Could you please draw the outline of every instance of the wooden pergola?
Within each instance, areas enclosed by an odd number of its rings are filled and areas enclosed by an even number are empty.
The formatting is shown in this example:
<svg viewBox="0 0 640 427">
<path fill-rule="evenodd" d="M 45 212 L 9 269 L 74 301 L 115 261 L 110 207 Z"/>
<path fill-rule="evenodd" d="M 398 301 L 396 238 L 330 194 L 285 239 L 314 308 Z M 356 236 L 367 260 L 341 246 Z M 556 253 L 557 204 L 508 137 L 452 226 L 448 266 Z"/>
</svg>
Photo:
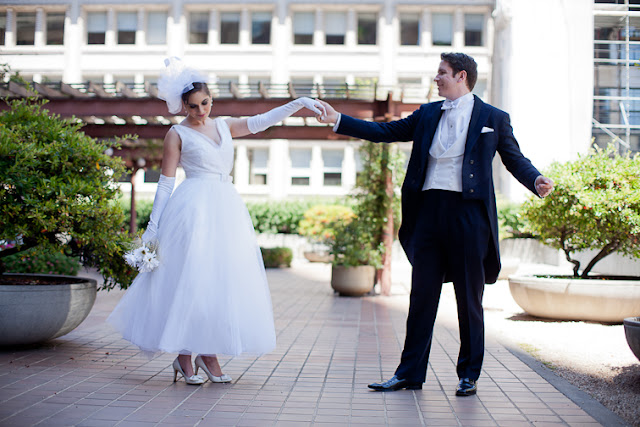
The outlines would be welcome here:
<svg viewBox="0 0 640 427">
<path fill-rule="evenodd" d="M 46 109 L 65 118 L 75 118 L 83 123 L 82 130 L 89 136 L 100 139 L 112 139 L 129 135 L 137 135 L 138 139 L 126 140 L 111 154 L 121 157 L 132 172 L 130 232 L 135 232 L 135 186 L 133 177 L 139 168 L 159 166 L 161 162 L 162 146 L 160 142 L 172 125 L 179 123 L 184 117 L 168 113 L 165 102 L 158 98 L 157 86 L 149 83 L 140 85 L 117 82 L 113 84 L 99 84 L 92 82 L 80 84 L 71 84 L 56 82 L 22 84 L 14 81 L 0 84 L 0 98 L 31 97 L 47 100 Z M 378 121 L 390 121 L 403 117 L 417 109 L 422 103 L 404 102 L 402 93 L 395 100 L 392 92 L 376 85 L 321 85 L 267 84 L 261 83 L 242 85 L 231 83 L 227 85 L 208 84 L 213 97 L 212 115 L 242 117 L 259 114 L 281 105 L 300 96 L 316 97 L 328 101 L 337 111 L 360 119 Z M 305 118 L 294 123 L 288 120 L 282 125 L 272 127 L 255 135 L 247 135 L 245 139 L 343 140 L 351 139 L 334 133 L 331 126 L 319 124 L 311 112 L 303 109 L 293 116 Z M 388 281 L 390 287 L 389 266 L 385 265 L 381 282 Z M 0 103 L 0 112 L 8 108 L 7 103 Z M 423 98 L 426 102 L 431 96 L 430 90 Z"/>
</svg>

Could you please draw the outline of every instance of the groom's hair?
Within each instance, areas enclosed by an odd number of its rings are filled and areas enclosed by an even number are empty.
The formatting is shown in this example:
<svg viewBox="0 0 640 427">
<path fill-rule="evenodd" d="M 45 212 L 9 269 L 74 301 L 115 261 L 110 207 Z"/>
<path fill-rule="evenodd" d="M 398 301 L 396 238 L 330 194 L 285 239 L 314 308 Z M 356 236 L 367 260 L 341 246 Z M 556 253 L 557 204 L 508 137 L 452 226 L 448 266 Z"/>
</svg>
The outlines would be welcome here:
<svg viewBox="0 0 640 427">
<path fill-rule="evenodd" d="M 473 90 L 477 80 L 477 64 L 473 58 L 463 53 L 441 53 L 441 59 L 449 64 L 455 74 L 456 74 L 463 70 L 467 72 L 467 80 L 466 78 L 467 85 L 470 91 Z"/>
</svg>

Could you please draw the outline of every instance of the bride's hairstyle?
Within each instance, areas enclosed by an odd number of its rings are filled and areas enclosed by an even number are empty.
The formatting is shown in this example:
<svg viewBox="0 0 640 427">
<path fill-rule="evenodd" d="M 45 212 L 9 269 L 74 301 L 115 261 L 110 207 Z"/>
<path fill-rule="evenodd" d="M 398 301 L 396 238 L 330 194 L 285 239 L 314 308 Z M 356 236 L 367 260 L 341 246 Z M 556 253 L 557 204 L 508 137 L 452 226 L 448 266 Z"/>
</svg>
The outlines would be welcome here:
<svg viewBox="0 0 640 427">
<path fill-rule="evenodd" d="M 201 73 L 191 68 L 186 67 L 182 61 L 176 57 L 172 57 L 165 60 L 166 67 L 163 71 L 158 81 L 158 98 L 165 100 L 170 113 L 177 114 L 182 110 L 183 100 L 188 100 L 189 96 L 195 91 L 204 90 L 210 95 L 209 90 L 205 82 L 206 80 Z"/>
<path fill-rule="evenodd" d="M 193 87 L 185 92 L 181 95 L 183 103 L 188 103 L 188 100 L 191 95 L 192 94 L 200 91 L 204 92 L 209 96 L 210 96 L 210 92 L 207 84 L 203 82 L 193 82 L 192 85 Z"/>
</svg>

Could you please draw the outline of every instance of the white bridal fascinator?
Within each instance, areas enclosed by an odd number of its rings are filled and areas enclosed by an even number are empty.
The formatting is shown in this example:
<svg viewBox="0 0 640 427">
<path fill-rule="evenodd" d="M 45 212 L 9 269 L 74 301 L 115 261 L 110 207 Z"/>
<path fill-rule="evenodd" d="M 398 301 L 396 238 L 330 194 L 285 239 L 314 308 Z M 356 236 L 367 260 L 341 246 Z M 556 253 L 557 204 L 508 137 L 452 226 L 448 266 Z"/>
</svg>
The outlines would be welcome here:
<svg viewBox="0 0 640 427">
<path fill-rule="evenodd" d="M 193 82 L 206 82 L 206 80 L 200 72 L 186 66 L 179 57 L 174 57 L 166 58 L 164 62 L 166 67 L 163 71 L 158 81 L 158 98 L 166 101 L 169 112 L 173 114 L 179 113 L 182 108 L 182 94 L 194 88 Z"/>
</svg>

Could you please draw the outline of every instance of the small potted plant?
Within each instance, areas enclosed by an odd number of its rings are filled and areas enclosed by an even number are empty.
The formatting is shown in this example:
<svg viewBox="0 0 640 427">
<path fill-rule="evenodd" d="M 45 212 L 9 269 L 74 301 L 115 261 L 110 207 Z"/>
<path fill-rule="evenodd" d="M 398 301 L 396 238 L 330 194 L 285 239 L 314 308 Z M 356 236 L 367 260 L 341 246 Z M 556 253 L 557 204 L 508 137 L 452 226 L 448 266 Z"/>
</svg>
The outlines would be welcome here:
<svg viewBox="0 0 640 427">
<path fill-rule="evenodd" d="M 544 199 L 532 199 L 523 205 L 523 213 L 533 233 L 545 244 L 562 251 L 573 266 L 573 274 L 568 276 L 553 276 L 535 277 L 511 276 L 509 280 L 512 296 L 523 309 L 533 315 L 559 319 L 586 320 L 621 323 L 624 318 L 640 315 L 640 277 L 596 275 L 592 273 L 594 266 L 602 259 L 614 253 L 635 258 L 640 257 L 640 156 L 620 153 L 610 144 L 606 149 L 595 147 L 588 153 L 580 156 L 574 161 L 563 163 L 553 163 L 548 174 L 556 183 L 554 191 Z M 577 254 L 592 250 L 593 256 L 587 263 L 579 262 Z"/>
<path fill-rule="evenodd" d="M 331 284 L 332 288 L 341 295 L 354 296 L 360 296 L 371 292 L 375 284 L 376 269 L 381 266 L 382 254 L 384 250 L 382 243 L 378 241 L 371 226 L 364 218 L 357 215 L 348 220 L 333 224 L 336 234 L 330 245 L 330 253 L 333 257 Z"/>
</svg>

